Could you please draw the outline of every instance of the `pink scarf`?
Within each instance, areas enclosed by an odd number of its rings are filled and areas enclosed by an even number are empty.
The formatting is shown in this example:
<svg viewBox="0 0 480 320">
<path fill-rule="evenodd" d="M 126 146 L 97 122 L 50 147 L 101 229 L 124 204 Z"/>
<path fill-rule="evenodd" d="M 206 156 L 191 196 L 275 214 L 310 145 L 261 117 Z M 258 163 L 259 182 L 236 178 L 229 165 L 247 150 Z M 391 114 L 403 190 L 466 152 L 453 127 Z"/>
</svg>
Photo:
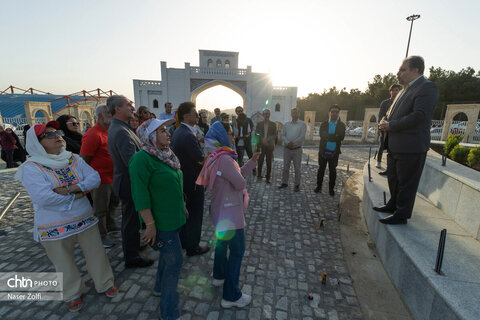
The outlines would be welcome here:
<svg viewBox="0 0 480 320">
<path fill-rule="evenodd" d="M 219 161 L 217 161 L 221 156 L 227 155 L 234 164 L 238 171 L 241 172 L 241 170 L 238 164 L 232 157 L 232 155 L 236 155 L 236 152 L 230 148 L 224 146 L 217 149 L 211 153 L 206 160 L 202 169 L 196 181 L 196 185 L 201 185 L 207 187 L 211 190 L 214 184 L 216 178 L 219 165 Z M 243 205 L 244 213 L 248 207 L 249 197 L 248 193 L 245 188 L 243 191 Z"/>
</svg>

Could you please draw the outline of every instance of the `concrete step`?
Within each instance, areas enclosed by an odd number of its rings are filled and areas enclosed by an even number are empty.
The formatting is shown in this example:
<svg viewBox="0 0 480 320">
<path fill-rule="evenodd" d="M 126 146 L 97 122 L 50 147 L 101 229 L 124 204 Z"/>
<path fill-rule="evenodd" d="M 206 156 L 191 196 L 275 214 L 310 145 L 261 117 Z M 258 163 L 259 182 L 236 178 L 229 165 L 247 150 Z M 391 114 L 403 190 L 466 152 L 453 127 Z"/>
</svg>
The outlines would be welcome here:
<svg viewBox="0 0 480 320">
<path fill-rule="evenodd" d="M 387 200 L 389 199 L 387 179 L 379 175 L 376 168 L 371 168 L 373 181 L 369 182 L 367 166 L 365 166 L 364 175 L 364 188 L 363 201 L 365 217 L 372 238 L 375 242 L 381 259 L 392 281 L 415 319 L 480 319 L 480 278 L 477 274 L 480 270 L 480 242 L 472 237 L 470 233 L 458 225 L 455 220 L 436 207 L 426 198 L 418 194 L 415 205 L 413 214 L 407 225 L 383 225 L 377 220 L 387 215 L 371 210 L 372 206 L 383 205 L 383 192 L 387 192 Z M 442 269 L 443 275 L 439 275 L 434 271 L 441 229 L 447 229 L 447 235 Z"/>
</svg>

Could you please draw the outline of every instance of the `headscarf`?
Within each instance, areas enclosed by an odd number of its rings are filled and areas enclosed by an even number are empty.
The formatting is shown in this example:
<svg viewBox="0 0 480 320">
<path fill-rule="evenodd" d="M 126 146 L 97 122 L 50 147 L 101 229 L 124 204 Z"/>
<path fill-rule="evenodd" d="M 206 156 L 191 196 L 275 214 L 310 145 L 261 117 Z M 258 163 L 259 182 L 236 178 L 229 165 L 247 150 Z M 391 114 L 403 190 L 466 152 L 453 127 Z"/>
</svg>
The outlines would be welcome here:
<svg viewBox="0 0 480 320">
<path fill-rule="evenodd" d="M 64 168 L 69 165 L 69 160 L 72 156 L 71 152 L 65 150 L 65 145 L 61 150 L 60 154 L 49 154 L 40 143 L 35 133 L 35 126 L 33 126 L 27 131 L 26 140 L 26 148 L 30 156 L 18 169 L 15 175 L 15 180 L 21 181 L 23 176 L 23 167 L 29 162 L 34 162 L 53 169 L 60 169 Z"/>
<path fill-rule="evenodd" d="M 151 123 L 161 123 L 156 128 L 160 127 L 163 124 L 161 120 L 155 119 L 149 119 L 145 121 L 137 128 L 136 133 L 140 139 L 142 143 L 142 150 L 156 157 L 163 162 L 172 168 L 176 170 L 180 169 L 180 163 L 178 158 L 169 147 L 165 152 L 157 148 L 157 139 L 156 130 L 150 130 L 149 127 Z"/>
<path fill-rule="evenodd" d="M 218 170 L 218 159 L 223 156 L 226 155 L 230 156 L 240 171 L 238 165 L 234 159 L 237 159 L 237 153 L 232 149 L 229 137 L 222 123 L 217 120 L 211 127 L 205 137 L 205 145 L 209 154 L 197 179 L 196 184 L 206 186 L 208 185 L 211 190 Z"/>
<path fill-rule="evenodd" d="M 73 116 L 69 115 L 62 115 L 56 120 L 60 123 L 60 127 L 59 129 L 63 131 L 65 135 L 63 138 L 66 142 L 67 143 L 66 148 L 67 150 L 77 154 L 81 153 L 80 152 L 82 140 L 83 135 L 80 132 L 76 131 L 71 131 L 68 129 L 67 122 L 71 121 L 71 119 L 77 119 Z"/>
</svg>

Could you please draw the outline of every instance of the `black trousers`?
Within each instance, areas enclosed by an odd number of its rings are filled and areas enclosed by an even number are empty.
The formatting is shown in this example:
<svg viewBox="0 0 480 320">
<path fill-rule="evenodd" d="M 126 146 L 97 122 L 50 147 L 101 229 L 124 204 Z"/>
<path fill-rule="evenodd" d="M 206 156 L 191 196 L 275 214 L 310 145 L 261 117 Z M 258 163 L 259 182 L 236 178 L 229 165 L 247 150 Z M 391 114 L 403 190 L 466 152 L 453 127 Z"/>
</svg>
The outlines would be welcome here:
<svg viewBox="0 0 480 320">
<path fill-rule="evenodd" d="M 410 154 L 389 152 L 387 156 L 387 174 L 389 189 L 391 197 L 386 206 L 395 210 L 394 216 L 403 219 L 409 219 L 411 216 L 419 183 L 426 159 L 426 153 L 420 153 Z"/>
<path fill-rule="evenodd" d="M 325 170 L 328 162 L 329 172 L 329 190 L 333 190 L 335 185 L 336 177 L 336 168 L 338 164 L 339 154 L 336 154 L 333 158 L 329 159 L 324 158 L 323 156 L 319 154 L 318 158 L 318 162 L 319 166 L 317 173 L 317 186 L 321 189 L 325 172 Z"/>
<path fill-rule="evenodd" d="M 383 154 L 383 152 L 385 148 L 385 133 L 383 132 L 381 132 L 379 139 L 379 147 L 377 155 L 377 162 L 381 162 Z"/>
<path fill-rule="evenodd" d="M 204 204 L 204 188 L 197 185 L 194 192 L 186 195 L 186 207 L 189 213 L 189 216 L 187 220 L 185 225 L 180 229 L 180 238 L 182 246 L 187 252 L 191 252 L 198 249 L 201 236 L 202 224 L 203 220 Z"/>
<path fill-rule="evenodd" d="M 122 239 L 122 244 L 125 262 L 130 262 L 135 258 L 139 257 L 140 237 L 140 223 L 138 214 L 135 209 L 134 203 L 132 198 L 120 198 L 122 207 L 122 223 L 121 227 Z"/>
<path fill-rule="evenodd" d="M 12 149 L 13 150 L 8 150 L 6 151 L 2 150 L 1 153 L 1 159 L 5 161 L 6 163 L 6 168 L 13 168 L 14 166 L 14 159 L 13 154 L 14 156 L 14 150 Z"/>
<path fill-rule="evenodd" d="M 272 148 L 262 147 L 260 156 L 258 160 L 258 177 L 262 177 L 262 169 L 265 157 L 266 157 L 266 167 L 267 165 L 266 179 L 269 180 L 271 176 L 272 163 L 273 159 L 273 154 L 274 148 Z"/>
</svg>

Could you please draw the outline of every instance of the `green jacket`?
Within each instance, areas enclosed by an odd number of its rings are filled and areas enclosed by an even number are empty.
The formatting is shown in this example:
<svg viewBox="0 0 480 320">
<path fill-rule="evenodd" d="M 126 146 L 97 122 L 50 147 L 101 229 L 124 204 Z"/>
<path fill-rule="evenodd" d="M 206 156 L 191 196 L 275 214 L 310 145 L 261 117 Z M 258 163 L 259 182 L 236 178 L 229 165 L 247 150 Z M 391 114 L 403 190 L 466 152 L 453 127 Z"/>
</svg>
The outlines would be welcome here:
<svg viewBox="0 0 480 320">
<path fill-rule="evenodd" d="M 142 150 L 132 156 L 129 162 L 129 171 L 131 182 L 131 187 L 132 197 L 137 211 L 147 209 L 151 209 L 157 230 L 166 231 L 170 231 L 178 229 L 186 223 L 183 192 L 183 174 L 181 170 L 175 170 L 154 156 Z M 141 215 L 139 223 L 143 223 Z"/>
</svg>

